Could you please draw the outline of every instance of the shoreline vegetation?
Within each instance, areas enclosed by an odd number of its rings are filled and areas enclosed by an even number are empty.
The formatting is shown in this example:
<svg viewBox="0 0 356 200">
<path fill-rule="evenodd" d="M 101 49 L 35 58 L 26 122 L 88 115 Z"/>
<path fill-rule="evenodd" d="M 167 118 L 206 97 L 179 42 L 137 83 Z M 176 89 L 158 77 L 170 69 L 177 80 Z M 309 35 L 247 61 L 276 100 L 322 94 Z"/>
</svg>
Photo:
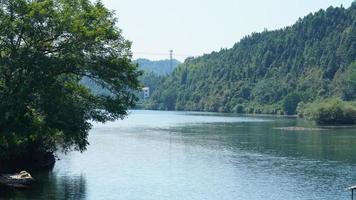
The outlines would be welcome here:
<svg viewBox="0 0 356 200">
<path fill-rule="evenodd" d="M 37 153 L 37 154 L 30 156 L 26 155 L 27 157 L 18 158 L 18 157 L 14 159 L 2 160 L 0 167 L 0 175 L 3 174 L 10 174 L 25 170 L 29 171 L 32 170 L 43 170 L 52 169 L 55 164 L 56 160 L 54 153 L 47 153 L 43 154 Z"/>
<path fill-rule="evenodd" d="M 296 110 L 294 114 L 289 114 L 285 112 L 277 113 L 265 113 L 261 112 L 253 113 L 247 113 L 243 110 L 249 110 L 241 106 L 241 112 L 219 112 L 222 113 L 234 113 L 243 114 L 249 116 L 266 116 L 298 118 L 303 118 L 307 120 L 315 122 L 317 125 L 330 127 L 334 126 L 339 127 L 345 125 L 356 125 L 356 101 L 344 101 L 339 98 L 326 98 L 328 99 L 319 100 L 309 103 L 299 102 L 295 109 Z M 135 109 L 147 109 L 147 105 L 141 105 Z M 193 111 L 204 112 L 204 110 L 175 110 L 178 111 Z M 163 110 L 161 109 L 151 109 L 154 110 Z"/>
</svg>

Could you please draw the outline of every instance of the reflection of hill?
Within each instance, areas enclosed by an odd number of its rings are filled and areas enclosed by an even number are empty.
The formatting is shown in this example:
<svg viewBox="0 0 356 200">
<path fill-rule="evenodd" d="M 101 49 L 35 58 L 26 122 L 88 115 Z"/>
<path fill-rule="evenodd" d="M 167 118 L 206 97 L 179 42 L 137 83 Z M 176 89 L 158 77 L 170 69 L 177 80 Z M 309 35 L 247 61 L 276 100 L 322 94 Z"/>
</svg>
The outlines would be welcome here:
<svg viewBox="0 0 356 200">
<path fill-rule="evenodd" d="M 170 128 L 170 132 L 174 132 L 177 138 L 185 143 L 203 144 L 208 148 L 221 148 L 228 149 L 232 151 L 239 151 L 254 152 L 259 154 L 282 157 L 289 157 L 289 159 L 301 159 L 321 161 L 329 160 L 330 161 L 335 161 L 356 163 L 356 148 L 354 148 L 356 141 L 356 137 L 352 135 L 356 129 L 351 127 L 343 128 L 328 128 L 322 131 L 298 131 L 276 130 L 276 127 L 296 126 L 303 127 L 314 127 L 303 120 L 276 119 L 276 121 L 247 123 L 213 123 L 202 126 L 185 126 Z"/>
</svg>

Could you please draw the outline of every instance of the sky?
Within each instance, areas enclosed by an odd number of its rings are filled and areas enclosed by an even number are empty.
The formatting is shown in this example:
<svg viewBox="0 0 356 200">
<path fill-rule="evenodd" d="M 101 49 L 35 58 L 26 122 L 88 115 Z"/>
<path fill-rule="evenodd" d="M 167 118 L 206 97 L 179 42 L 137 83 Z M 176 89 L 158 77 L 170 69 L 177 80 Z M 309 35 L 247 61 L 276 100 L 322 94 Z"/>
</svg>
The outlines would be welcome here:
<svg viewBox="0 0 356 200">
<path fill-rule="evenodd" d="M 169 59 L 169 50 L 173 50 L 173 57 L 181 61 L 190 56 L 197 56 L 214 51 L 218 51 L 223 48 L 230 48 L 243 37 L 254 32 L 260 32 L 265 29 L 269 30 L 273 30 L 292 25 L 300 18 L 310 13 L 333 6 L 340 6 L 349 7 L 353 0 L 101 0 L 110 10 L 114 10 L 118 19 L 118 26 L 123 32 L 124 37 L 132 42 L 132 51 L 135 58 L 147 58 L 152 60 Z"/>
</svg>

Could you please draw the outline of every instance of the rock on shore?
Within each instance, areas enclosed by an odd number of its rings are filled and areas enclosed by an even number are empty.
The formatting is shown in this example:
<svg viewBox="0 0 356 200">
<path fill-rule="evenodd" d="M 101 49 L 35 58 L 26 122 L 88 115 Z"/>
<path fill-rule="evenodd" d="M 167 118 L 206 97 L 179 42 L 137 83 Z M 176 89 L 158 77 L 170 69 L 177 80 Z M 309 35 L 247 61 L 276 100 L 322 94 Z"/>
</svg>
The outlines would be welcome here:
<svg viewBox="0 0 356 200">
<path fill-rule="evenodd" d="M 29 173 L 25 171 L 21 171 L 20 173 L 14 174 L 6 174 L 0 175 L 0 185 L 8 187 L 17 188 L 28 188 L 35 180 Z"/>
</svg>

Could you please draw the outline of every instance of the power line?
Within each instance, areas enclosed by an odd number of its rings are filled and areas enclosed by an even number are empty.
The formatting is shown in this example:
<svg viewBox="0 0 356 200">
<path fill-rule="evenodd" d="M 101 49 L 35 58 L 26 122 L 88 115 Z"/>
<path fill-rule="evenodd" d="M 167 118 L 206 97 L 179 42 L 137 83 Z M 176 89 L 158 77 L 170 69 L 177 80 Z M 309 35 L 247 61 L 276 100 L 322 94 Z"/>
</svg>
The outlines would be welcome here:
<svg viewBox="0 0 356 200">
<path fill-rule="evenodd" d="M 171 56 L 171 53 L 167 53 L 151 52 L 131 52 L 135 55 L 149 55 L 164 56 Z M 192 57 L 200 56 L 200 55 L 184 54 L 179 54 L 181 53 L 175 54 L 177 53 L 173 54 L 173 51 L 172 53 L 172 57 L 173 55 L 176 56 Z"/>
</svg>

